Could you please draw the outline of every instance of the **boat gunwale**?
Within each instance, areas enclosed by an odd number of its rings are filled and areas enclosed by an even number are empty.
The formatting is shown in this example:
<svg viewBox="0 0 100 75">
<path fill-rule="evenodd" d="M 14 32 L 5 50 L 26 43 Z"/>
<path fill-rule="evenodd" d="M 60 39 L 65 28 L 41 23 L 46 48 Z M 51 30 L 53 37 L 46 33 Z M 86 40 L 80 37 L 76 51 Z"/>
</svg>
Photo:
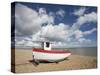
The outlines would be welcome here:
<svg viewBox="0 0 100 75">
<path fill-rule="evenodd" d="M 35 52 L 40 52 L 45 53 L 49 53 L 62 54 L 67 53 L 71 53 L 71 52 L 67 50 L 68 51 L 60 50 L 42 50 L 44 49 L 33 48 L 32 51 Z"/>
</svg>

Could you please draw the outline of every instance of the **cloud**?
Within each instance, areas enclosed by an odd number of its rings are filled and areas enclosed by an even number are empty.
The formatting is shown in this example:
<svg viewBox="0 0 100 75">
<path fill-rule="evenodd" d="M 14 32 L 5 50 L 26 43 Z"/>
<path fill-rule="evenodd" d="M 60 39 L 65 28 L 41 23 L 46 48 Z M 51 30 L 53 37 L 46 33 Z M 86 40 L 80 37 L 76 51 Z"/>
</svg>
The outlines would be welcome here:
<svg viewBox="0 0 100 75">
<path fill-rule="evenodd" d="M 84 14 L 86 10 L 86 8 L 85 7 L 81 7 L 80 9 L 74 11 L 73 14 L 77 16 L 81 16 L 84 15 Z"/>
<path fill-rule="evenodd" d="M 47 23 L 47 24 L 50 23 L 48 24 L 52 23 L 53 24 L 54 23 L 54 19 L 53 15 L 51 15 L 47 14 L 46 9 L 44 8 L 39 8 L 39 14 L 38 18 L 39 16 L 38 21 L 42 23 L 40 24 Z"/>
<path fill-rule="evenodd" d="M 97 20 L 97 14 L 94 12 L 90 12 L 92 13 L 86 14 L 83 16 L 82 16 L 77 19 L 77 24 L 81 25 L 88 22 L 96 22 Z"/>
<path fill-rule="evenodd" d="M 35 47 L 41 47 L 41 43 L 39 43 L 35 41 L 31 40 L 33 39 L 29 37 L 16 37 L 15 40 L 16 40 L 15 43 L 16 48 L 19 47 L 24 47 L 22 48 L 26 47 L 24 48 L 28 47 L 32 47 L 30 48 Z"/>
<path fill-rule="evenodd" d="M 68 35 L 69 33 L 68 34 L 69 26 L 62 23 L 58 24 L 60 25 L 54 25 L 50 24 L 44 27 L 42 27 L 42 31 L 41 35 L 46 38 L 52 41 L 62 41 L 66 40 L 67 33 Z"/>
<path fill-rule="evenodd" d="M 87 44 L 85 43 L 91 43 L 91 40 L 83 38 L 79 38 L 78 40 L 80 44 L 85 44 L 83 43 Z"/>
<path fill-rule="evenodd" d="M 51 11 L 50 10 L 49 15 L 55 17 L 55 13 Z"/>
<path fill-rule="evenodd" d="M 45 8 L 39 8 L 39 12 L 37 12 L 37 11 L 26 6 L 21 4 L 17 3 L 15 7 L 15 23 L 16 31 L 16 35 L 32 35 L 38 32 L 41 28 L 42 24 L 47 23 L 48 24 L 49 23 L 53 23 L 54 21 L 54 20 L 53 16 L 48 15 L 46 12 Z"/>
<path fill-rule="evenodd" d="M 56 14 L 57 15 L 61 16 L 62 17 L 66 16 L 65 15 L 65 11 L 62 9 L 61 9 L 57 11 Z"/>
<path fill-rule="evenodd" d="M 53 48 L 62 48 L 66 47 L 67 44 L 63 42 L 54 42 L 54 44 L 52 44 Z"/>
<path fill-rule="evenodd" d="M 97 45 L 97 42 L 95 41 L 93 41 L 89 39 L 83 38 L 79 38 L 78 41 L 78 46 L 81 47 L 91 47 L 92 46 L 93 47 Z"/>
<path fill-rule="evenodd" d="M 36 11 L 29 8 L 28 7 L 21 4 L 16 4 L 15 9 L 15 26 L 17 31 L 24 35 L 30 35 L 34 33 L 35 33 L 40 29 L 41 25 L 38 21 L 37 23 L 38 16 L 38 12 L 36 12 Z"/>
<path fill-rule="evenodd" d="M 26 41 L 26 44 L 25 42 L 24 46 L 28 46 L 32 47 L 36 44 L 31 41 Z"/>
<path fill-rule="evenodd" d="M 89 39 L 84 38 L 80 38 L 76 40 L 76 39 L 69 40 L 71 41 L 69 42 L 63 42 L 59 41 L 61 42 L 54 42 L 56 43 L 52 44 L 53 48 L 67 48 L 65 47 L 69 48 L 80 47 L 92 47 L 90 46 L 94 47 L 98 44 L 97 43 L 96 41 L 93 41 Z"/>
<path fill-rule="evenodd" d="M 46 9 L 44 8 L 39 8 L 39 15 L 47 14 L 46 11 Z"/>
<path fill-rule="evenodd" d="M 75 33 L 75 38 L 78 39 L 87 35 L 89 35 L 96 31 L 98 29 L 94 28 L 93 29 L 86 31 L 82 32 L 81 30 L 76 30 Z"/>
<path fill-rule="evenodd" d="M 72 28 L 73 32 L 74 31 L 80 28 L 80 26 L 85 24 L 86 23 L 90 23 L 91 22 L 96 23 L 97 21 L 97 14 L 94 12 L 90 12 L 92 13 L 84 14 L 84 15 L 79 17 L 75 23 L 73 23 Z"/>
<path fill-rule="evenodd" d="M 83 37 L 83 32 L 80 30 L 76 30 L 75 33 L 75 38 L 77 39 L 81 37 Z"/>
<path fill-rule="evenodd" d="M 98 29 L 94 28 L 93 29 L 83 32 L 84 36 L 85 35 L 91 34 L 97 30 Z"/>
<path fill-rule="evenodd" d="M 18 39 L 15 44 L 16 48 L 19 47 L 24 47 L 22 48 L 26 47 L 24 48 L 31 47 L 29 48 L 36 47 L 41 47 L 41 43 L 34 42 L 30 41 L 22 40 L 18 41 Z"/>
<path fill-rule="evenodd" d="M 15 43 L 15 45 L 24 45 L 25 44 L 25 40 L 22 40 L 18 41 L 18 39 Z"/>
<path fill-rule="evenodd" d="M 48 40 L 53 41 L 56 43 L 52 46 L 57 47 L 67 47 L 80 46 L 84 45 L 84 46 L 88 44 L 90 45 L 94 44 L 94 45 L 96 44 L 90 41 L 92 40 L 84 38 L 84 36 L 90 35 L 91 34 L 98 29 L 94 28 L 93 29 L 82 32 L 83 31 L 79 30 L 81 26 L 85 24 L 85 23 L 96 22 L 97 22 L 97 14 L 95 12 L 87 13 L 89 14 L 84 14 L 85 10 L 86 10 L 85 8 L 81 8 L 73 13 L 75 14 L 73 15 L 77 15 L 79 17 L 75 20 L 77 21 L 71 25 L 63 24 L 65 23 L 60 23 L 57 25 L 54 23 L 55 17 L 59 15 L 60 17 L 64 17 L 65 15 L 65 11 L 61 9 L 56 12 L 55 13 L 50 11 L 50 12 L 47 13 L 46 9 L 44 8 L 39 8 L 38 11 L 37 11 L 26 6 L 21 4 L 16 4 L 15 11 L 15 27 L 16 27 L 15 31 L 16 37 L 15 36 L 16 41 L 16 45 L 23 46 L 21 45 L 26 46 L 41 46 L 37 43 L 31 41 Z M 24 36 L 26 37 L 21 37 L 23 38 L 19 40 L 17 35 L 22 35 L 18 37 Z M 30 36 L 31 36 L 31 38 L 27 37 Z M 47 25 L 44 25 L 45 24 Z M 73 37 L 74 36 L 76 37 Z"/>
</svg>

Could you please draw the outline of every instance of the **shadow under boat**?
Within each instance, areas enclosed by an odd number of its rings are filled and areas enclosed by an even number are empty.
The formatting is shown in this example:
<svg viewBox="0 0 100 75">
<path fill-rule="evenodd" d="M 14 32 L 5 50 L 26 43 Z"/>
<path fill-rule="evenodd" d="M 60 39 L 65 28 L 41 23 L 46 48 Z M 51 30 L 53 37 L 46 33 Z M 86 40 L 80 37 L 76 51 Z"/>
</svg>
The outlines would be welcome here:
<svg viewBox="0 0 100 75">
<path fill-rule="evenodd" d="M 29 62 L 36 66 L 38 66 L 40 64 L 47 64 L 54 63 L 58 64 L 63 61 L 65 60 L 69 60 L 68 56 L 67 58 L 61 59 L 62 60 L 53 61 L 49 62 L 51 61 L 40 60 L 34 61 L 36 60 L 29 60 Z"/>
</svg>

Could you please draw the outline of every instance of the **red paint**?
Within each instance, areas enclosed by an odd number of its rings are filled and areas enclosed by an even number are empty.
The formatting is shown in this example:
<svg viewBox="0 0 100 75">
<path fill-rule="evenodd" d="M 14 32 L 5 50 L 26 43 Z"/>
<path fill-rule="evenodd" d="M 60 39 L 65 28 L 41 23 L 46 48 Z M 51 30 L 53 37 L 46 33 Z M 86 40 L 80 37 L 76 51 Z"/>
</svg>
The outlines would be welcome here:
<svg viewBox="0 0 100 75">
<path fill-rule="evenodd" d="M 41 49 L 35 48 L 33 48 L 33 51 L 37 52 L 50 53 L 59 53 L 57 54 L 66 53 L 72 53 L 70 51 L 58 50 L 49 50 L 51 51 Z"/>
</svg>

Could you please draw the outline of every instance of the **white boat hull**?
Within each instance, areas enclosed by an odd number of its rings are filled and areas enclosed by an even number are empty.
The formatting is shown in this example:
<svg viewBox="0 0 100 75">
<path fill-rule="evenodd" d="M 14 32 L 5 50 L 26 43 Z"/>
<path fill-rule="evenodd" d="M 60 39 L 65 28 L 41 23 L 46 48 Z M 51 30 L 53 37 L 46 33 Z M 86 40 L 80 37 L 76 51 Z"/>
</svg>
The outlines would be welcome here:
<svg viewBox="0 0 100 75">
<path fill-rule="evenodd" d="M 45 52 L 33 51 L 32 56 L 33 54 L 33 59 L 38 60 L 40 60 L 52 62 L 64 59 L 71 55 L 71 53 L 70 52 L 62 53 L 58 52 L 60 53 L 55 53 L 51 52 L 53 53 Z"/>
</svg>

